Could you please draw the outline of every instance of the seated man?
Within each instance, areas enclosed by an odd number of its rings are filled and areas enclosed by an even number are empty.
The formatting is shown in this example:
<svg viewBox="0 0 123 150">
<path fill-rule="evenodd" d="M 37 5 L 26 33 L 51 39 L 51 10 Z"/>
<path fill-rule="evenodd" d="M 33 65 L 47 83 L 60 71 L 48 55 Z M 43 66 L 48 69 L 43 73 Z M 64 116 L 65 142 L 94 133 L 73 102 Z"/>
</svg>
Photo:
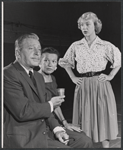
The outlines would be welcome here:
<svg viewBox="0 0 123 150">
<path fill-rule="evenodd" d="M 15 42 L 15 52 L 16 60 L 12 63 L 4 68 L 4 148 L 67 148 L 74 147 L 72 148 L 92 147 L 92 141 L 86 136 L 79 136 L 77 140 L 72 140 L 73 135 L 68 132 L 63 128 L 60 125 L 52 113 L 55 108 L 60 105 L 64 100 L 64 96 L 57 96 L 53 97 L 47 102 L 45 99 L 45 85 L 44 80 L 41 74 L 33 70 L 34 67 L 39 65 L 41 56 L 41 47 L 38 36 L 32 33 L 20 36 Z M 52 139 L 48 136 L 48 127 L 56 137 Z M 70 140 L 67 145 L 66 140 Z"/>
</svg>

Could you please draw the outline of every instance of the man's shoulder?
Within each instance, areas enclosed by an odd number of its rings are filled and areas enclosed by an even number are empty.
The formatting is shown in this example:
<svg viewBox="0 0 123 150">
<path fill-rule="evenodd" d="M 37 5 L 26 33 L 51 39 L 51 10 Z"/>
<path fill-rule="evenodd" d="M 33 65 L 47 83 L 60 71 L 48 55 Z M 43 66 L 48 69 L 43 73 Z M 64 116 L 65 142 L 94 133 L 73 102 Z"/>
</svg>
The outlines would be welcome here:
<svg viewBox="0 0 123 150">
<path fill-rule="evenodd" d="M 2 69 L 6 71 L 9 70 L 17 70 L 17 68 L 21 66 L 19 64 L 15 59 L 15 61 L 7 65 Z"/>
<path fill-rule="evenodd" d="M 4 79 L 11 80 L 9 79 L 14 80 L 18 80 L 19 75 L 17 70 L 14 66 L 12 62 L 11 64 L 8 65 L 3 68 L 3 71 Z"/>
<path fill-rule="evenodd" d="M 10 63 L 10 64 L 4 67 L 3 69 L 4 73 L 6 72 L 10 72 L 15 71 L 15 69 L 12 63 Z"/>
</svg>

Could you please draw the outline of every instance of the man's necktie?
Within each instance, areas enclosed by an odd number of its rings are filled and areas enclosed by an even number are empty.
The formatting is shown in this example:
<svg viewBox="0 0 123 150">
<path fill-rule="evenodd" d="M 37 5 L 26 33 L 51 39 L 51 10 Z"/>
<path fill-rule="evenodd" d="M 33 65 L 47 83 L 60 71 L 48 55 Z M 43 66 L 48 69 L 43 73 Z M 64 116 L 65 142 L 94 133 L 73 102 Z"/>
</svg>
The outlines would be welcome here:
<svg viewBox="0 0 123 150">
<path fill-rule="evenodd" d="M 29 74 L 30 78 L 32 81 L 35 87 L 36 87 L 36 84 L 33 73 L 32 71 L 29 71 Z"/>
</svg>

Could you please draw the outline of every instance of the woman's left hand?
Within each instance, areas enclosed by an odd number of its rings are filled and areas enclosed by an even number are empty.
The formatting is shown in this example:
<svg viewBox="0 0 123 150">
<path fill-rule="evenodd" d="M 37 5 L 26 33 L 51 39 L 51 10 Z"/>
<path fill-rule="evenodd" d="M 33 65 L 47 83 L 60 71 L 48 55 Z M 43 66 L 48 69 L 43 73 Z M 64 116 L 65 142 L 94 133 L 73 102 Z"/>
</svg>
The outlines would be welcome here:
<svg viewBox="0 0 123 150">
<path fill-rule="evenodd" d="M 80 127 L 75 126 L 71 124 L 67 123 L 66 125 L 65 123 L 65 126 L 68 130 L 80 132 L 82 131 L 80 128 Z"/>
<path fill-rule="evenodd" d="M 114 78 L 110 75 L 102 74 L 100 74 L 98 78 L 99 81 L 103 82 L 112 80 Z"/>
</svg>

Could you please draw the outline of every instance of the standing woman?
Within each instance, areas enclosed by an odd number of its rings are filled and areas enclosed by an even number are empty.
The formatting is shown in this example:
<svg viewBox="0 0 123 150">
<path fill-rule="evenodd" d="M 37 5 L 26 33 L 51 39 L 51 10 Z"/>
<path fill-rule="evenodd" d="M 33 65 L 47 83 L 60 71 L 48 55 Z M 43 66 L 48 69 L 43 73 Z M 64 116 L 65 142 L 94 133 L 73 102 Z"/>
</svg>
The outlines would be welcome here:
<svg viewBox="0 0 123 150">
<path fill-rule="evenodd" d="M 121 54 L 118 48 L 111 43 L 107 41 L 101 39 L 96 35 L 101 31 L 102 25 L 101 21 L 98 19 L 97 15 L 92 12 L 85 12 L 78 20 L 78 28 L 83 32 L 84 38 L 71 44 L 63 58 L 59 59 L 59 65 L 65 69 L 72 81 L 76 86 L 74 96 L 73 114 L 73 118 L 72 123 L 80 126 L 80 127 L 88 136 L 92 138 L 93 142 L 102 142 L 103 148 L 109 148 L 109 141 L 117 138 L 118 132 L 117 115 L 116 104 L 114 94 L 110 82 L 115 76 L 119 70 L 121 66 Z M 108 75 L 103 73 L 109 60 L 112 65 L 112 71 Z M 80 76 L 78 77 L 75 76 L 72 70 L 75 66 L 75 60 L 77 65 L 76 67 L 78 72 Z"/>
</svg>

